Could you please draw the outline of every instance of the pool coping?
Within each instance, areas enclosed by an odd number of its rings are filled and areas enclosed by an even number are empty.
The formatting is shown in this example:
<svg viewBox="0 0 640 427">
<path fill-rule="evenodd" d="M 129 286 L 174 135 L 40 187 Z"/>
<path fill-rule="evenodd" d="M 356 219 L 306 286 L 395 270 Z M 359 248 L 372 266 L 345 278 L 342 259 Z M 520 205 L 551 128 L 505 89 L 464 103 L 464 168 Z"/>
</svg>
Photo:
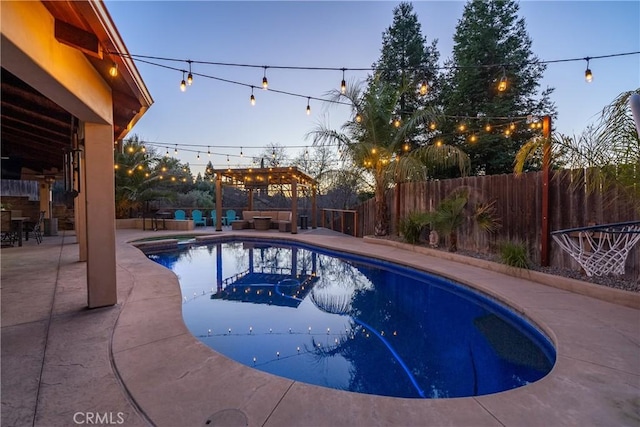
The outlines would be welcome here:
<svg viewBox="0 0 640 427">
<path fill-rule="evenodd" d="M 541 380 L 519 389 L 478 397 L 426 400 L 383 397 L 339 391 L 306 384 L 260 372 L 230 360 L 207 347 L 190 334 L 182 321 L 180 288 L 175 274 L 149 260 L 130 243 L 135 237 L 129 233 L 118 245 L 118 264 L 132 275 L 132 289 L 124 302 L 112 336 L 111 353 L 114 367 L 131 399 L 150 423 L 158 425 L 201 425 L 223 411 L 233 410 L 244 415 L 250 425 L 278 426 L 287 425 L 510 425 L 589 424 L 638 424 L 638 392 L 640 386 L 638 310 L 595 299 L 562 289 L 459 262 L 365 239 L 338 236 L 288 235 L 240 231 L 216 234 L 214 238 L 253 237 L 291 241 L 388 260 L 446 276 L 486 293 L 508 304 L 531 320 L 549 336 L 556 346 L 557 362 L 550 374 Z M 202 236 L 199 241 L 210 241 L 212 237 Z"/>
</svg>

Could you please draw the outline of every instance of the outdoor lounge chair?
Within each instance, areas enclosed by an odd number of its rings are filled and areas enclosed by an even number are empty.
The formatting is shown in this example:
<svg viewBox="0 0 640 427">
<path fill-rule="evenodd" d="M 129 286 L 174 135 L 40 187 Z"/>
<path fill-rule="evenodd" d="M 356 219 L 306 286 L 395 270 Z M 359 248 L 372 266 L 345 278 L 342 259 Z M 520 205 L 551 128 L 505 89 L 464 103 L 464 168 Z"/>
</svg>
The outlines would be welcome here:
<svg viewBox="0 0 640 427">
<path fill-rule="evenodd" d="M 184 210 L 176 210 L 174 213 L 174 218 L 177 220 L 186 220 L 186 215 Z"/>
<path fill-rule="evenodd" d="M 203 216 L 202 211 L 198 210 L 193 210 L 191 214 L 194 224 L 194 226 L 201 225 L 206 226 L 206 218 L 203 218 Z"/>
<path fill-rule="evenodd" d="M 212 222 L 212 226 L 214 226 L 214 228 L 217 224 L 216 225 L 217 219 L 217 214 L 215 208 L 213 211 L 212 209 L 210 215 Z"/>
<path fill-rule="evenodd" d="M 231 225 L 231 223 L 237 219 L 236 213 L 235 210 L 227 210 L 226 213 L 226 217 L 223 218 L 223 225 Z"/>
</svg>

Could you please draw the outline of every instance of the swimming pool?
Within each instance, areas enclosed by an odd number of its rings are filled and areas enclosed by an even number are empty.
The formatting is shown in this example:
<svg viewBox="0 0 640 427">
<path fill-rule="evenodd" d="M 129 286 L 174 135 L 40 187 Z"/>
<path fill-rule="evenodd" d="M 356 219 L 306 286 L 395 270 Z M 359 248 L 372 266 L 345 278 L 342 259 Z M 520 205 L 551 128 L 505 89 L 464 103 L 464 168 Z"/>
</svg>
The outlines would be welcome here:
<svg viewBox="0 0 640 427">
<path fill-rule="evenodd" d="M 245 365 L 302 382 L 349 391 L 387 396 L 422 398 L 440 398 L 482 395 L 519 387 L 542 378 L 550 371 L 555 361 L 555 351 L 549 340 L 534 327 L 507 308 L 476 292 L 445 279 L 390 263 L 346 254 L 339 254 L 306 245 L 257 240 L 223 241 L 210 245 L 191 244 L 175 250 L 146 254 L 150 258 L 174 271 L 179 278 L 183 297 L 183 317 L 190 331 L 211 348 Z"/>
</svg>

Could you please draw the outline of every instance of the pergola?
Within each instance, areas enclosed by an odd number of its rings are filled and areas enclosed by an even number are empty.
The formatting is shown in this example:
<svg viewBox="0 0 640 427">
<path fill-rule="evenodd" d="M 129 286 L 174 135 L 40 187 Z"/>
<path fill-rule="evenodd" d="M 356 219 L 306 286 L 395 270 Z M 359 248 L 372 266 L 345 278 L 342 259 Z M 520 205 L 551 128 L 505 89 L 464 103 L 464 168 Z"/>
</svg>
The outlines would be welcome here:
<svg viewBox="0 0 640 427">
<path fill-rule="evenodd" d="M 287 167 L 270 167 L 222 169 L 214 170 L 216 178 L 216 231 L 222 231 L 222 203 L 218 202 L 222 200 L 222 185 L 230 185 L 248 190 L 248 210 L 253 210 L 253 190 L 268 190 L 270 186 L 289 186 L 291 193 L 291 209 L 292 215 L 291 234 L 297 234 L 297 192 L 299 186 L 311 188 L 312 192 L 312 207 L 311 224 L 312 228 L 317 228 L 316 209 L 316 194 L 317 182 L 311 177 L 294 166 Z"/>
</svg>

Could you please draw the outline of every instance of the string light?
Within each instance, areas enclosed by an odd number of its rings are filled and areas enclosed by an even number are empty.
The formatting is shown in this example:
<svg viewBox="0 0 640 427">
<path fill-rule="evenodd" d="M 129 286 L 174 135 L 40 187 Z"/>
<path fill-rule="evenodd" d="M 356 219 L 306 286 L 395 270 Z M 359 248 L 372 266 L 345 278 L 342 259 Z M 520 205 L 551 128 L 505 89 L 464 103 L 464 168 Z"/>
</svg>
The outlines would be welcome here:
<svg viewBox="0 0 640 427">
<path fill-rule="evenodd" d="M 484 126 L 486 127 L 484 128 L 486 132 L 490 132 L 492 130 L 492 126 L 488 123 Z"/>
<path fill-rule="evenodd" d="M 253 93 L 254 86 L 251 86 L 251 91 L 250 102 L 252 106 L 255 106 L 256 102 L 255 97 Z"/>
<path fill-rule="evenodd" d="M 210 157 L 211 157 L 210 147 L 208 145 L 207 149 L 208 147 L 207 153 L 209 158 Z"/>
<path fill-rule="evenodd" d="M 228 63 L 209 61 L 196 61 L 174 58 L 132 54 L 113 51 L 108 51 L 107 53 L 133 59 L 150 65 L 178 71 L 183 71 L 183 78 L 185 71 L 180 69 L 152 61 L 150 60 L 163 61 L 186 62 L 189 64 L 193 63 L 218 66 L 264 68 L 266 77 L 266 68 L 272 68 L 298 70 L 311 70 L 332 71 L 336 70 L 343 71 L 343 82 L 344 80 L 344 74 L 347 70 L 360 71 L 379 71 L 379 69 L 368 67 L 353 68 L 288 66 L 270 65 L 263 65 L 232 63 Z M 631 52 L 619 53 L 583 58 L 574 58 L 550 60 L 536 60 L 526 61 L 517 65 L 540 65 L 567 62 L 582 61 L 587 59 L 600 59 L 640 54 L 640 50 Z M 509 84 L 505 72 L 505 64 L 480 64 L 482 65 L 457 66 L 445 65 L 436 67 L 437 70 L 454 68 L 459 69 L 477 69 L 482 68 L 487 69 L 502 65 L 503 75 L 500 79 L 498 86 L 498 90 L 502 92 L 508 89 Z M 249 87 L 253 87 L 250 84 L 221 78 L 209 75 L 201 74 L 197 74 L 200 76 L 224 82 Z M 350 105 L 349 103 L 337 100 L 311 97 L 323 102 L 346 105 Z M 285 95 L 301 97 L 307 97 L 307 95 L 276 90 L 272 91 Z M 429 90 L 427 81 L 424 81 L 427 86 L 427 91 Z M 409 68 L 409 70 L 419 70 L 416 68 Z M 346 91 L 346 81 L 344 87 Z"/>
<path fill-rule="evenodd" d="M 435 122 L 431 122 L 429 126 L 429 129 L 433 131 L 434 130 L 437 128 L 437 124 Z"/>
<path fill-rule="evenodd" d="M 590 70 L 589 65 L 590 57 L 586 57 L 585 59 L 587 62 L 587 67 L 585 71 L 585 79 L 587 83 L 591 83 L 593 79 L 592 71 Z"/>
<path fill-rule="evenodd" d="M 393 122 L 394 127 L 399 128 L 401 124 L 400 118 L 398 117 L 396 117 Z"/>
<path fill-rule="evenodd" d="M 240 149 L 240 156 L 241 158 L 244 157 L 243 152 L 243 150 L 241 146 Z"/>
<path fill-rule="evenodd" d="M 118 74 L 118 68 L 117 63 L 113 62 L 109 70 L 109 73 L 111 77 L 116 77 Z"/>
<path fill-rule="evenodd" d="M 187 91 L 186 90 L 185 73 L 184 69 L 182 72 L 183 73 L 183 77 L 181 82 L 180 85 L 180 90 L 183 92 Z"/>
<path fill-rule="evenodd" d="M 420 86 L 420 88 L 419 90 L 421 95 L 426 95 L 428 91 L 428 85 L 426 81 L 423 81 Z"/>
<path fill-rule="evenodd" d="M 361 123 L 362 119 L 362 117 L 358 112 L 355 117 L 355 121 L 358 123 Z"/>
<path fill-rule="evenodd" d="M 346 69 L 344 68 L 342 68 L 342 79 L 340 89 L 342 94 L 345 94 L 346 92 L 346 88 L 345 73 Z"/>
<path fill-rule="evenodd" d="M 197 159 L 200 159 L 200 152 L 198 151 L 197 155 Z"/>
<path fill-rule="evenodd" d="M 502 76 L 498 84 L 498 91 L 502 92 L 506 91 L 508 84 L 505 70 L 503 67 L 502 72 L 503 70 Z"/>
<path fill-rule="evenodd" d="M 309 115 L 311 114 L 310 102 L 310 98 L 308 98 L 308 101 L 306 109 L 306 114 Z"/>
<path fill-rule="evenodd" d="M 187 79 L 187 83 L 190 87 L 192 84 L 193 80 L 193 76 L 191 70 L 191 65 L 192 61 L 190 60 L 188 60 L 189 67 L 189 71 Z"/>
<path fill-rule="evenodd" d="M 175 145 L 174 154 L 176 154 L 177 156 L 178 152 L 177 144 Z"/>
<path fill-rule="evenodd" d="M 268 81 L 266 75 L 266 71 L 268 67 L 266 65 L 264 68 L 264 75 L 262 81 L 262 88 L 265 90 L 269 89 L 268 88 Z"/>
</svg>

